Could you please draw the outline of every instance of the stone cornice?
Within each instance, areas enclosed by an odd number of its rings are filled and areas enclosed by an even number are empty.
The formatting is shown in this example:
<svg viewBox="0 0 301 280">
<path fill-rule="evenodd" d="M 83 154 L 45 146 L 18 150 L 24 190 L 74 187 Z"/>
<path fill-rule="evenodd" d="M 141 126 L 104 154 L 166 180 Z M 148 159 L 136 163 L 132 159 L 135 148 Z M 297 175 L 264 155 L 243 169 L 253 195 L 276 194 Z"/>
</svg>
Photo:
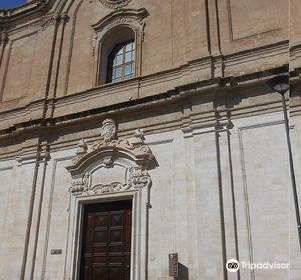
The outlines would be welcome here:
<svg viewBox="0 0 301 280">
<path fill-rule="evenodd" d="M 0 130 L 1 138 L 20 134 L 25 131 L 40 129 L 48 129 L 51 127 L 75 123 L 79 122 L 85 119 L 102 116 L 102 115 L 133 110 L 138 110 L 160 104 L 163 106 L 167 103 L 176 102 L 184 98 L 185 99 L 190 96 L 195 96 L 203 92 L 214 92 L 223 88 L 227 91 L 234 89 L 238 84 L 245 85 L 248 83 L 253 84 L 264 85 L 266 80 L 273 76 L 287 71 L 287 67 L 275 69 L 272 70 L 260 72 L 238 77 L 223 78 L 212 79 L 184 85 L 175 88 L 175 89 L 152 96 L 151 96 L 107 106 L 96 108 L 59 117 L 55 117 L 51 119 L 38 119 L 22 122 L 5 129 Z M 14 115 L 19 114 L 15 110 Z"/>
<path fill-rule="evenodd" d="M 210 57 L 204 57 L 197 60 L 191 61 L 186 64 L 176 68 L 157 73 L 135 78 L 129 81 L 124 81 L 113 84 L 107 84 L 97 87 L 67 95 L 67 96 L 60 97 L 50 101 L 55 101 L 58 107 L 75 102 L 83 98 L 93 98 L 94 95 L 99 96 L 100 92 L 108 94 L 112 94 L 129 91 L 129 89 L 133 88 L 149 86 L 153 85 L 155 83 L 159 83 L 163 80 L 170 79 L 180 79 L 181 77 L 190 76 L 193 71 L 202 71 L 206 76 L 210 71 Z M 230 82 L 232 84 L 244 83 L 261 77 L 273 75 L 287 71 L 286 66 L 283 67 L 274 68 L 251 73 L 247 74 L 224 77 L 217 77 L 217 79 L 221 78 L 224 83 Z M 26 108 L 30 108 L 32 104 L 36 103 L 35 101 L 26 103 L 18 108 L 14 107 L 13 102 L 10 101 L 5 103 L 0 103 L 0 115 L 6 114 L 10 112 L 15 112 L 19 110 L 23 110 Z M 203 84 L 211 84 L 213 79 L 201 80 L 201 75 L 196 80 Z M 22 105 L 22 99 L 17 103 Z M 174 88 L 170 88 L 172 91 Z"/>
<path fill-rule="evenodd" d="M 40 11 L 46 8 L 47 6 L 51 1 L 49 0 L 36 0 L 14 8 L 8 9 L 0 9 L 0 23 L 8 23 L 12 21 L 21 17 L 25 17 L 29 15 Z"/>
<path fill-rule="evenodd" d="M 208 81 L 190 84 L 182 86 L 170 91 L 153 96 L 148 97 L 117 104 L 115 105 L 98 108 L 82 112 L 71 114 L 56 118 L 50 119 L 42 119 L 32 120 L 14 125 L 9 128 L 0 131 L 1 137 L 3 139 L 10 137 L 15 137 L 24 133 L 34 133 L 34 131 L 46 131 L 68 125 L 69 126 L 82 123 L 82 122 L 93 121 L 93 119 L 110 114 L 121 114 L 127 112 L 145 110 L 154 106 L 158 107 L 160 105 L 164 107 L 167 103 L 169 107 L 172 103 L 176 103 L 182 100 L 189 100 L 186 98 L 200 96 L 201 92 L 216 92 L 217 90 L 221 91 L 223 89 L 227 91 L 234 89 L 230 84 L 230 80 L 217 79 Z M 269 100 L 269 104 L 264 103 L 262 108 L 256 104 L 256 108 L 257 113 L 261 110 L 265 111 L 277 109 L 279 104 L 272 100 Z M 237 105 L 237 109 L 231 108 L 236 117 L 240 114 L 245 115 L 252 110 L 252 106 L 249 108 L 241 108 Z M 252 84 L 264 85 L 266 80 L 262 77 Z M 267 79 L 272 76 L 266 76 Z"/>
</svg>

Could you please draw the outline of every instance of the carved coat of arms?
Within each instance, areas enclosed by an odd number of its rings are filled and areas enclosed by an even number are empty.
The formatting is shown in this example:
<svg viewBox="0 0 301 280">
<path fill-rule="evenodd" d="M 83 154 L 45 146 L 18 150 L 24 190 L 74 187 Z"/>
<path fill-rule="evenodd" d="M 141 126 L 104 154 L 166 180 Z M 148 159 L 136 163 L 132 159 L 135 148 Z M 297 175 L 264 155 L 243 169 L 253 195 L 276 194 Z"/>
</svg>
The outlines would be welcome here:
<svg viewBox="0 0 301 280">
<path fill-rule="evenodd" d="M 107 119 L 103 121 L 101 129 L 101 135 L 105 142 L 109 142 L 113 140 L 116 136 L 116 124 L 114 120 L 110 119 Z"/>
</svg>

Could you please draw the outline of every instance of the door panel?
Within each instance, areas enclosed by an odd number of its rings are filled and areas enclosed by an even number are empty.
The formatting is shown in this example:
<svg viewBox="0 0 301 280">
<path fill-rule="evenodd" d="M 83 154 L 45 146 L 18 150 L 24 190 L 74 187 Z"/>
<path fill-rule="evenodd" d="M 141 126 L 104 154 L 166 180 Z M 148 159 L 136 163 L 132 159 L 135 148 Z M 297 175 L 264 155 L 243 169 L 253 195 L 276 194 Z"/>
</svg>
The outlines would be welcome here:
<svg viewBox="0 0 301 280">
<path fill-rule="evenodd" d="M 117 202 L 88 205 L 84 206 L 84 215 L 82 247 L 81 266 L 80 280 L 130 280 L 131 239 L 132 215 L 132 201 L 122 201 Z"/>
</svg>

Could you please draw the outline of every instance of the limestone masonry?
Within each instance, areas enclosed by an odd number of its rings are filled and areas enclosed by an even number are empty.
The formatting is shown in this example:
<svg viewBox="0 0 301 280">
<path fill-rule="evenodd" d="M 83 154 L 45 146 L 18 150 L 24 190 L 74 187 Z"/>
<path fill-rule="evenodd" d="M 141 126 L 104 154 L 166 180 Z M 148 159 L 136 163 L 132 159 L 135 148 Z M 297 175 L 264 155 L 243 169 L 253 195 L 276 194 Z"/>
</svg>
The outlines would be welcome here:
<svg viewBox="0 0 301 280">
<path fill-rule="evenodd" d="M 297 280 L 301 280 L 301 254 L 299 246 L 281 96 L 267 86 L 267 81 L 280 75 L 290 75 L 291 90 L 286 95 L 295 173 L 299 198 L 301 204 L 301 0 L 33 0 L 12 9 L 0 10 L 0 280 Z M 227 271 L 226 264 L 231 258 L 246 263 L 279 263 L 290 264 L 284 269 L 241 268 L 235 273 Z M 172 253 L 178 253 L 179 265 L 169 270 L 169 264 Z M 169 273 L 179 273 L 176 279 Z"/>
</svg>

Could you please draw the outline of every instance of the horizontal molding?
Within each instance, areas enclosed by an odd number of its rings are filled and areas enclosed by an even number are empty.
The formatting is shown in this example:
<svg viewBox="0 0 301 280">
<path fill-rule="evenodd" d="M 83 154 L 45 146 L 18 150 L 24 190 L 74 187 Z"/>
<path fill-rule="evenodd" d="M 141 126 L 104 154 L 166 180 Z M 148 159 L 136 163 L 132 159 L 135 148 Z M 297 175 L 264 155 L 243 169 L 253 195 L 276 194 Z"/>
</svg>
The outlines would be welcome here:
<svg viewBox="0 0 301 280">
<path fill-rule="evenodd" d="M 0 168 L 0 172 L 5 171 L 9 171 L 13 169 L 15 167 L 12 165 L 4 167 L 2 167 Z"/>
<path fill-rule="evenodd" d="M 47 6 L 51 1 L 52 0 L 41 1 L 43 0 L 39 0 L 37 1 L 32 1 L 18 6 L 14 8 L 4 9 L 0 9 L 0 23 L 7 23 L 13 21 L 22 17 L 26 17 L 33 14 L 38 12 L 46 8 Z"/>
<path fill-rule="evenodd" d="M 264 83 L 264 79 L 287 71 L 287 66 L 275 68 L 248 74 L 244 75 L 221 78 L 208 79 L 185 84 L 172 88 L 164 92 L 140 98 L 133 99 L 126 101 L 126 100 L 110 105 L 99 107 L 99 97 L 117 93 L 113 90 L 118 90 L 118 94 L 128 91 L 131 88 L 135 88 L 139 83 L 137 79 L 124 83 L 124 87 L 121 85 L 110 85 L 105 88 L 96 88 L 68 96 L 47 100 L 48 106 L 55 104 L 56 110 L 60 110 L 66 112 L 65 108 L 75 108 L 75 103 L 81 108 L 84 101 L 88 99 L 92 107 L 82 111 L 74 109 L 77 113 L 58 115 L 56 112 L 53 119 L 48 119 L 44 120 L 39 117 L 42 115 L 43 105 L 45 100 L 41 99 L 35 101 L 23 107 L 0 112 L 0 119 L 3 120 L 2 125 L 2 131 L 0 128 L 0 134 L 5 134 L 31 127 L 41 126 L 42 123 L 56 124 L 74 120 L 93 115 L 98 115 L 102 113 L 106 113 L 148 105 L 164 101 L 168 101 L 188 94 L 196 94 L 202 91 L 214 91 L 227 85 L 227 91 L 230 91 L 232 87 L 235 88 L 237 84 L 260 83 Z M 3 123 L 8 123 L 9 127 L 3 126 Z M 95 102 L 92 101 L 94 97 Z"/>
</svg>

